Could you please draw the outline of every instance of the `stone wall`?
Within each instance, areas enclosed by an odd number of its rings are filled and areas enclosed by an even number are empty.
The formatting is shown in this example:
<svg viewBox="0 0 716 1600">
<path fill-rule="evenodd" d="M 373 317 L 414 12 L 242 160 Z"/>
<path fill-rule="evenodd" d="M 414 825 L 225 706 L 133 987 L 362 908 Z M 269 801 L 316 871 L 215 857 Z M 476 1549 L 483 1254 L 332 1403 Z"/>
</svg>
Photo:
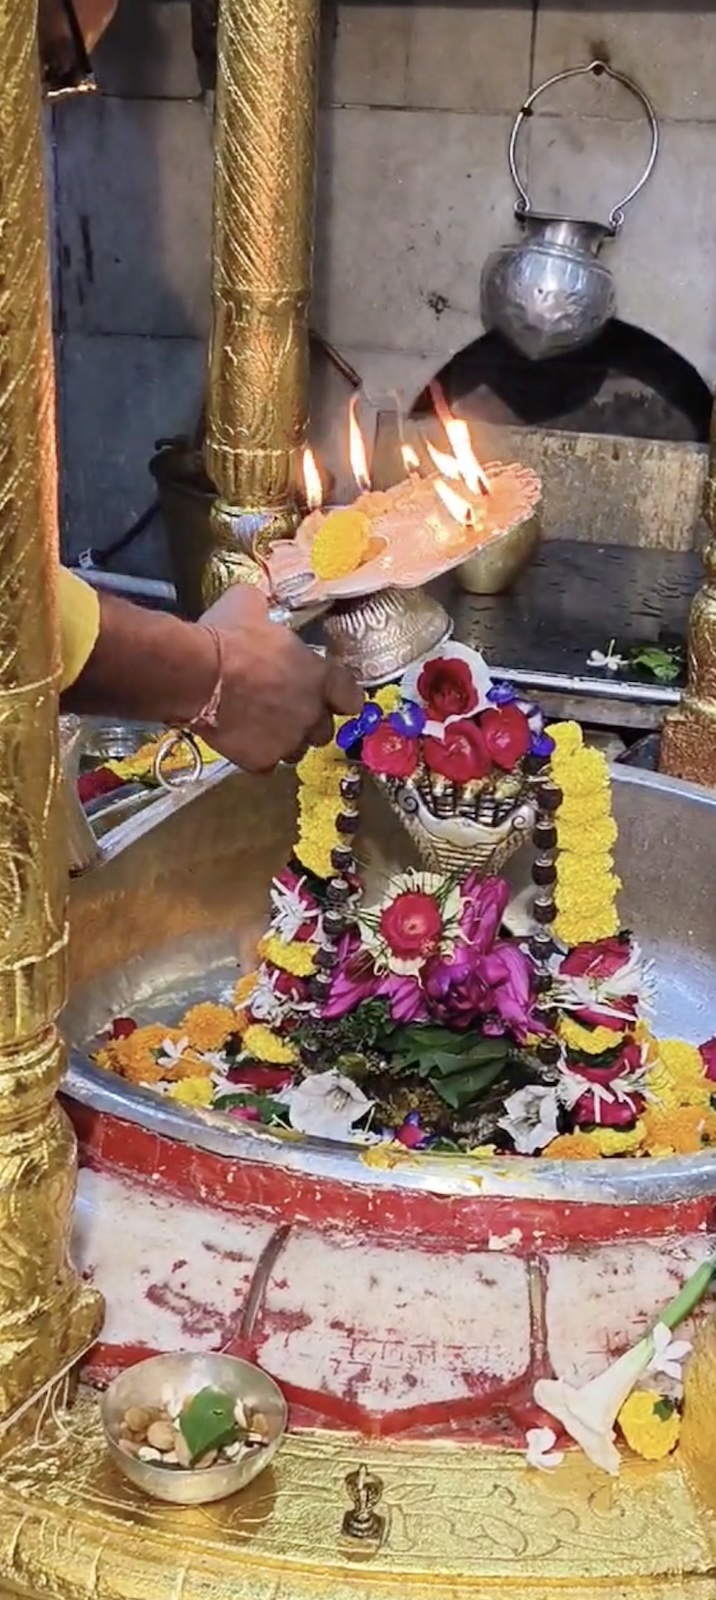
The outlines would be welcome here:
<svg viewBox="0 0 716 1600">
<path fill-rule="evenodd" d="M 670 9 L 639 0 L 607 10 L 580 0 L 505 0 L 500 7 L 478 0 L 377 4 L 370 0 L 333 0 L 325 6 L 316 263 L 313 323 L 358 370 L 372 398 L 396 388 L 410 401 L 447 358 L 479 335 L 479 274 L 487 252 L 514 234 L 506 148 L 511 121 L 527 89 L 562 69 L 600 55 L 639 80 L 655 102 L 663 142 L 654 176 L 628 215 L 622 236 L 611 249 L 622 318 L 658 336 L 687 358 L 711 384 L 716 378 L 716 205 L 712 197 L 716 136 L 711 60 L 716 38 L 716 10 L 704 0 L 671 0 Z M 192 427 L 201 404 L 208 298 L 211 161 L 209 118 L 201 99 L 191 46 L 187 0 L 121 0 L 119 15 L 96 57 L 103 97 L 62 103 L 53 113 L 52 157 L 65 551 L 109 543 L 152 497 L 146 466 L 156 436 Z M 525 159 L 536 204 L 604 215 L 638 176 L 645 154 L 646 129 L 635 102 L 604 80 L 556 90 L 526 130 Z M 153 532 L 120 563 L 127 570 L 162 570 L 166 558 Z M 334 380 L 320 407 L 326 419 L 343 405 L 346 387 Z"/>
</svg>

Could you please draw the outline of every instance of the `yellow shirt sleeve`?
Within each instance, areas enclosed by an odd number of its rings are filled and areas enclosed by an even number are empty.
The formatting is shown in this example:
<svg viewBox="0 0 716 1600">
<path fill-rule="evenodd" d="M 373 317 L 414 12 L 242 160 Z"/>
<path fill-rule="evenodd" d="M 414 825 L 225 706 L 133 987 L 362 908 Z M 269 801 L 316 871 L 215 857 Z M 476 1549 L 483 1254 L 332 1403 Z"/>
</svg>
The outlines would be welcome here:
<svg viewBox="0 0 716 1600">
<path fill-rule="evenodd" d="M 68 570 L 61 566 L 59 576 L 59 612 L 61 647 L 61 692 L 65 691 L 76 682 L 87 663 L 97 642 L 100 626 L 100 612 L 99 597 L 94 589 Z"/>
</svg>

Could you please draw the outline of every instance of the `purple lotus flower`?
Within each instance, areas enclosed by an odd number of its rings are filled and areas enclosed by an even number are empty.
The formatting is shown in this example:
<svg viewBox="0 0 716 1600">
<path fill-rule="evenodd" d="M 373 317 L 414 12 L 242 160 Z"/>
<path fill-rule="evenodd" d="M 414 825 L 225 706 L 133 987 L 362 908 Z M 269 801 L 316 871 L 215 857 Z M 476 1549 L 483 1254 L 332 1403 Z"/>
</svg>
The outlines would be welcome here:
<svg viewBox="0 0 716 1600">
<path fill-rule="evenodd" d="M 483 953 L 491 948 L 498 932 L 510 897 L 510 889 L 506 881 L 498 878 L 481 879 L 478 870 L 473 870 L 464 881 L 461 891 L 464 907 L 460 922 L 461 939 L 476 953 Z"/>
<path fill-rule="evenodd" d="M 380 998 L 388 1000 L 393 1021 L 404 1024 L 427 1020 L 428 1011 L 418 978 L 392 974 L 378 975 L 365 953 L 361 953 L 359 936 L 353 931 L 344 936 L 338 951 L 338 964 L 328 997 L 322 1008 L 322 1016 L 328 1020 L 337 1020 L 347 1015 L 364 1002 Z"/>
<path fill-rule="evenodd" d="M 484 957 L 481 964 L 485 981 L 492 987 L 494 995 L 494 1010 L 504 1027 L 519 1042 L 523 1042 L 528 1033 L 541 1033 L 545 1031 L 544 1026 L 533 1013 L 533 984 L 534 970 L 528 958 L 515 942 L 502 942 L 495 945 L 493 950 Z"/>
<path fill-rule="evenodd" d="M 452 958 L 435 957 L 428 961 L 422 972 L 423 987 L 431 1017 L 445 1026 L 457 1030 L 467 1029 L 492 1009 L 494 997 L 482 970 L 483 957 L 468 949 L 458 948 Z"/>
</svg>

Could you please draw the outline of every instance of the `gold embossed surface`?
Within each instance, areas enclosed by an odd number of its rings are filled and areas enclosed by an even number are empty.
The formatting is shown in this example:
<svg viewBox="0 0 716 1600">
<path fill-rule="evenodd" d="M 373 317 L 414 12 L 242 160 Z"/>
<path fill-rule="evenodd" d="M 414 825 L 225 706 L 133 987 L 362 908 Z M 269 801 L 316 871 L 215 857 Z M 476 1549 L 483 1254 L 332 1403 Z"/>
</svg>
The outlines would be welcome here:
<svg viewBox="0 0 716 1600">
<path fill-rule="evenodd" d="M 716 788 L 716 401 L 712 408 L 709 447 L 709 462 L 703 497 L 703 514 L 710 530 L 711 537 L 704 552 L 705 581 L 695 597 L 690 610 L 688 630 L 688 682 L 679 707 L 667 715 L 663 725 L 659 757 L 659 770 L 672 776 Z"/>
<path fill-rule="evenodd" d="M 319 0 L 227 0 L 220 6 L 215 147 L 212 303 L 206 454 L 207 469 L 227 510 L 274 508 L 290 503 L 296 478 L 297 454 L 305 435 L 308 405 L 308 306 L 311 273 Z"/>
<path fill-rule="evenodd" d="M 194 1509 L 174 1508 L 147 1500 L 117 1475 L 105 1453 L 94 1401 L 85 1399 L 68 1419 L 71 1437 L 42 1449 L 25 1448 L 6 1462 L 0 1476 L 0 1583 L 22 1585 L 21 1593 L 49 1593 L 75 1600 L 285 1600 L 312 1595 L 339 1600 L 362 1593 L 374 1600 L 433 1600 L 436 1594 L 503 1600 L 505 1594 L 543 1599 L 557 1591 L 584 1600 L 624 1600 L 630 1595 L 669 1600 L 684 1594 L 695 1600 L 712 1600 L 716 1557 L 716 1525 L 699 1509 L 678 1466 L 628 1462 L 619 1481 L 608 1480 L 577 1457 L 556 1476 L 529 1472 L 517 1454 L 453 1446 L 375 1446 L 340 1436 L 320 1434 L 290 1437 L 271 1469 L 243 1494 L 217 1505 Z M 363 1463 L 382 1480 L 385 1535 L 381 1548 L 365 1550 L 342 1537 L 343 1516 L 350 1505 L 344 1480 Z"/>
<path fill-rule="evenodd" d="M 72 1133 L 54 1098 L 62 1067 L 62 1052 L 54 1024 L 65 995 L 67 853 L 57 727 L 58 660 L 54 574 L 57 562 L 57 535 L 54 394 L 35 8 L 31 0 L 4 0 L 0 7 L 0 1418 L 5 1416 L 86 1345 L 99 1322 L 99 1298 L 81 1285 L 68 1264 L 67 1248 L 74 1195 L 75 1151 Z"/>
</svg>

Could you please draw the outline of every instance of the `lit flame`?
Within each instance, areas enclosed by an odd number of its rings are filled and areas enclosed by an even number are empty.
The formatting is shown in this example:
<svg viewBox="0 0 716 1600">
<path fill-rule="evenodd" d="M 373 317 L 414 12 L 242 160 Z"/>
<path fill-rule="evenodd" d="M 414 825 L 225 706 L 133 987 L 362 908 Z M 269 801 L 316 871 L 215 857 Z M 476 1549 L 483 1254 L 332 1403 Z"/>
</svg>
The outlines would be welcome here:
<svg viewBox="0 0 716 1600">
<path fill-rule="evenodd" d="M 446 482 L 438 477 L 433 484 L 436 493 L 443 503 L 450 515 L 463 527 L 475 527 L 475 521 L 472 508 L 464 498 L 460 495 Z"/>
<path fill-rule="evenodd" d="M 408 477 L 419 475 L 420 469 L 420 461 L 418 455 L 411 445 L 407 444 L 401 444 L 401 452 L 404 468 Z"/>
<path fill-rule="evenodd" d="M 463 419 L 453 418 L 439 384 L 434 381 L 430 386 L 430 393 L 435 411 L 447 435 L 462 478 L 471 493 L 478 494 L 482 489 L 486 494 L 490 492 L 489 480 L 474 453 L 467 424 Z"/>
<path fill-rule="evenodd" d="M 365 444 L 357 418 L 358 397 L 354 395 L 350 400 L 349 409 L 349 453 L 352 472 L 359 489 L 370 490 L 371 482 L 368 466 Z"/>
<path fill-rule="evenodd" d="M 308 507 L 312 510 L 319 509 L 323 502 L 323 488 L 320 475 L 314 455 L 309 446 L 304 448 L 302 462 L 305 496 Z"/>
<path fill-rule="evenodd" d="M 438 472 L 444 477 L 454 482 L 459 480 L 462 476 L 459 464 L 455 457 L 439 450 L 432 445 L 430 441 L 426 439 L 425 444 L 431 459 Z"/>
</svg>

